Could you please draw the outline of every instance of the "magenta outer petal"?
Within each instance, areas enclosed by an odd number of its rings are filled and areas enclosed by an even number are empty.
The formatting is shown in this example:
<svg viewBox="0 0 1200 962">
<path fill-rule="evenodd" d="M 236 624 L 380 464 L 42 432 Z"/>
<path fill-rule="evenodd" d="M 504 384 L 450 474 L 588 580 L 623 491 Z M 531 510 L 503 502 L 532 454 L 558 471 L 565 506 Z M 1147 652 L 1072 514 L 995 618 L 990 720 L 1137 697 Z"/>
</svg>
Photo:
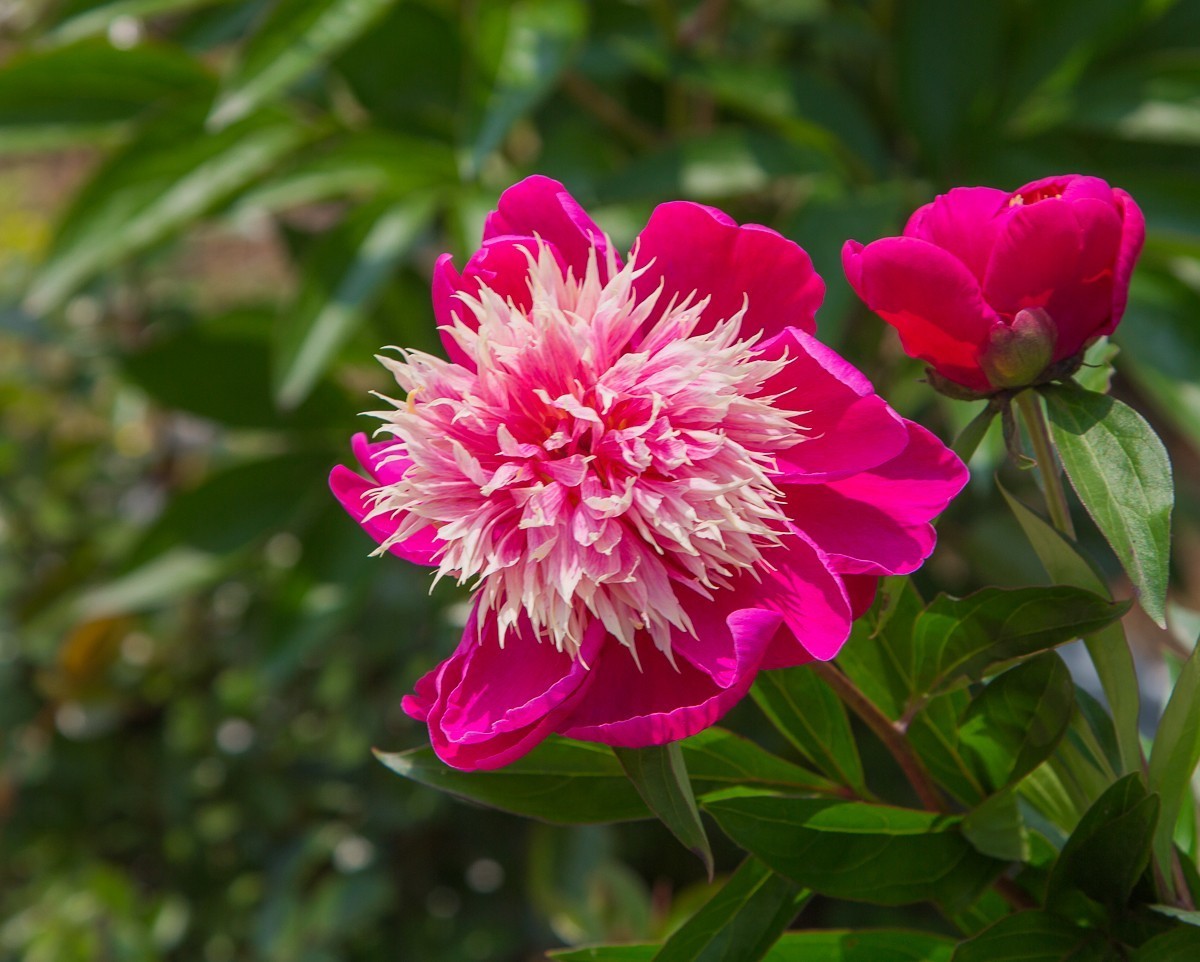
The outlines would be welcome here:
<svg viewBox="0 0 1200 962">
<path fill-rule="evenodd" d="M 523 309 L 528 309 L 531 303 L 529 284 L 530 259 L 538 256 L 538 241 L 529 237 L 500 236 L 485 241 L 467 263 L 461 275 L 455 270 L 447 253 L 439 257 L 433 272 L 432 293 L 435 316 L 444 348 L 450 360 L 474 370 L 474 362 L 465 355 L 447 329 L 452 326 L 455 317 L 472 330 L 477 329 L 478 324 L 473 314 L 455 295 L 463 293 L 476 297 L 481 286 L 485 286 Z M 561 265 L 564 259 L 553 245 L 548 245 Z"/>
<path fill-rule="evenodd" d="M 945 249 L 960 259 L 977 279 L 982 281 L 996 234 L 996 217 L 1007 205 L 1010 195 L 998 189 L 986 187 L 964 187 L 953 189 L 918 210 L 910 220 L 904 231 L 904 235 L 922 239 Z"/>
<path fill-rule="evenodd" d="M 656 745 L 684 738 L 711 726 L 748 692 L 764 653 L 782 622 L 778 614 L 760 609 L 725 610 L 734 598 L 713 604 L 697 598 L 688 606 L 699 638 L 684 638 L 681 632 L 673 643 L 677 668 L 662 653 L 646 642 L 639 645 L 640 670 L 630 651 L 610 638 L 592 671 L 596 680 L 560 731 L 568 737 L 625 747 Z"/>
<path fill-rule="evenodd" d="M 695 293 L 698 298 L 711 297 L 697 331 L 704 333 L 739 311 L 748 297 L 748 306 L 742 328 L 745 336 L 761 331 L 770 338 L 793 326 L 811 333 L 815 330 L 815 314 L 823 299 L 825 285 L 813 268 L 810 257 L 801 247 L 771 229 L 758 225 L 740 226 L 719 210 L 695 203 L 677 201 L 658 205 L 634 246 L 638 264 L 649 269 L 636 281 L 635 289 L 642 298 L 651 295 L 662 282 L 661 308 L 674 297 L 681 299 Z"/>
<path fill-rule="evenodd" d="M 554 245 L 561 254 L 564 264 L 572 269 L 576 278 L 582 278 L 593 248 L 596 253 L 602 282 L 608 279 L 606 263 L 608 243 L 602 231 L 560 182 L 541 175 L 533 175 L 504 191 L 498 202 L 498 209 L 489 214 L 484 224 L 484 242 L 503 235 L 537 237 Z"/>
<path fill-rule="evenodd" d="M 843 582 L 832 572 L 830 561 L 805 533 L 793 527 L 793 535 L 785 538 L 783 545 L 764 554 L 765 559 L 773 568 L 761 573 L 761 583 L 756 584 L 745 575 L 738 581 L 747 598 L 753 598 L 755 605 L 783 615 L 785 629 L 778 633 L 764 659 L 762 668 L 788 667 L 814 660 L 829 660 L 835 656 L 849 635 L 852 618 L 850 600 Z"/>
<path fill-rule="evenodd" d="M 983 299 L 978 281 L 956 256 L 926 241 L 907 237 L 890 237 L 865 246 L 849 240 L 843 248 L 843 265 L 849 282 L 869 308 L 898 330 L 905 352 L 928 362 L 942 375 L 975 390 L 987 391 L 991 389 L 978 363 L 978 355 L 987 344 L 992 326 L 1000 321 Z"/>
<path fill-rule="evenodd" d="M 381 544 L 393 535 L 403 518 L 398 515 L 381 514 L 367 519 L 375 504 L 366 496 L 380 485 L 392 483 L 402 477 L 411 462 L 402 455 L 387 453 L 398 449 L 397 443 L 389 441 L 370 443 L 364 434 L 358 433 L 352 439 L 352 449 L 361 466 L 371 477 L 370 482 L 342 465 L 335 466 L 328 481 L 332 492 L 345 509 L 376 542 Z M 429 566 L 438 564 L 433 558 L 443 543 L 436 536 L 432 526 L 427 526 L 389 549 L 395 555 L 411 562 Z"/>
<path fill-rule="evenodd" d="M 594 661 L 605 634 L 600 626 L 586 634 L 580 658 L 574 660 L 547 643 L 538 643 L 525 620 L 506 635 L 504 648 L 500 649 L 494 617 L 477 629 L 474 610 L 457 651 L 432 674 L 418 681 L 416 693 L 401 702 L 406 713 L 428 724 L 431 742 L 440 759 L 452 766 L 464 769 L 483 769 L 504 766 L 528 752 L 556 729 L 594 681 L 587 664 Z"/>
<path fill-rule="evenodd" d="M 846 588 L 851 605 L 852 617 L 856 619 L 862 616 L 873 604 L 877 592 L 879 579 L 872 576 L 847 574 L 840 576 Z"/>
<path fill-rule="evenodd" d="M 1102 333 L 1111 333 L 1123 316 L 1126 306 L 1130 281 L 1134 265 L 1145 241 L 1145 224 L 1144 217 L 1139 207 L 1125 191 L 1114 188 L 1113 196 L 1122 216 L 1122 229 L 1118 255 L 1114 270 L 1112 315 L 1109 323 Z"/>
<path fill-rule="evenodd" d="M 785 489 L 790 517 L 826 553 L 834 572 L 859 575 L 907 574 L 917 569 L 933 550 L 936 540 L 930 521 L 941 513 L 967 482 L 969 474 L 963 463 L 927 430 L 907 421 L 910 440 L 903 453 L 879 468 L 824 486 L 789 485 Z"/>
<path fill-rule="evenodd" d="M 984 281 L 984 296 L 997 313 L 1010 318 L 1023 308 L 1046 307 L 1055 293 L 1070 299 L 1079 286 L 1078 268 L 1082 252 L 1082 240 L 1078 223 L 1068 203 L 1061 199 L 1051 199 L 1012 209 L 997 239 Z"/>
<path fill-rule="evenodd" d="M 793 483 L 821 482 L 871 468 L 898 455 L 909 442 L 904 421 L 875 393 L 871 384 L 858 370 L 811 335 L 791 327 L 762 346 L 762 354 L 773 359 L 785 355 L 789 358 L 786 368 L 763 384 L 762 395 L 777 396 L 776 406 L 808 412 L 796 419 L 805 427 L 804 440 L 777 456 L 778 482 Z"/>
</svg>

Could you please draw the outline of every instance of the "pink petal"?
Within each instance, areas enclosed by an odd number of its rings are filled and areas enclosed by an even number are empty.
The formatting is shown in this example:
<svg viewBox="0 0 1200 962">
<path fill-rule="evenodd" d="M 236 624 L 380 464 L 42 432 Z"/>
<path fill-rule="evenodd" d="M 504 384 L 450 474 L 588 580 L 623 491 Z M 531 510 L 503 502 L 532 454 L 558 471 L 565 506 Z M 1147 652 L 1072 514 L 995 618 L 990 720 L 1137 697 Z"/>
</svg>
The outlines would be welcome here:
<svg viewBox="0 0 1200 962">
<path fill-rule="evenodd" d="M 779 625 L 779 616 L 767 612 L 735 611 L 725 621 L 711 616 L 695 619 L 698 633 L 713 636 L 692 646 L 694 656 L 706 664 L 709 671 L 696 667 L 688 658 L 676 655 L 676 668 L 654 647 L 643 642 L 639 648 L 640 669 L 627 648 L 610 641 L 593 668 L 594 682 L 560 731 L 568 737 L 626 747 L 644 747 L 686 738 L 712 725 L 746 694 L 752 684 L 764 650 Z M 723 656 L 709 657 L 722 647 L 729 653 Z"/>
<path fill-rule="evenodd" d="M 1140 208 L 1124 190 L 1114 189 L 1113 195 L 1122 216 L 1122 232 L 1113 281 L 1113 304 L 1110 324 L 1101 333 L 1111 333 L 1122 317 L 1126 307 L 1130 280 L 1135 263 L 1145 241 L 1145 221 Z"/>
<path fill-rule="evenodd" d="M 789 516 L 827 555 L 834 572 L 861 575 L 907 574 L 917 569 L 933 550 L 936 540 L 930 521 L 941 513 L 970 477 L 963 463 L 926 429 L 907 421 L 910 440 L 903 453 L 876 469 L 825 485 L 789 485 L 786 489 Z"/>
<path fill-rule="evenodd" d="M 840 577 L 846 589 L 850 601 L 853 619 L 857 619 L 867 612 L 873 603 L 877 592 L 879 579 L 873 576 L 847 574 Z"/>
<path fill-rule="evenodd" d="M 1080 285 L 1079 265 L 1082 251 L 1082 241 L 1078 222 L 1071 212 L 1071 205 L 1061 199 L 1051 199 L 1013 208 L 1004 223 L 994 247 L 984 280 L 984 296 L 997 313 L 1010 318 L 1023 308 L 1042 307 L 1055 314 L 1048 306 L 1053 294 L 1060 300 L 1072 298 Z"/>
<path fill-rule="evenodd" d="M 923 240 L 905 237 L 892 237 L 875 241 L 865 247 L 851 240 L 843 247 L 843 264 L 847 279 L 869 308 L 898 330 L 905 352 L 929 363 L 944 376 L 973 389 L 986 391 L 991 389 L 977 362 L 978 353 L 987 343 L 991 326 L 999 320 L 984 301 L 978 281 L 957 257 Z"/>
<path fill-rule="evenodd" d="M 376 542 L 382 544 L 397 530 L 404 516 L 383 514 L 367 519 L 374 508 L 374 502 L 366 496 L 381 485 L 390 483 L 402 476 L 411 462 L 402 456 L 385 454 L 386 449 L 395 448 L 394 442 L 369 443 L 364 434 L 358 433 L 352 440 L 352 448 L 361 465 L 372 477 L 369 481 L 342 465 L 335 466 L 330 475 L 329 482 L 332 492 L 345 509 Z M 433 526 L 426 526 L 402 542 L 392 545 L 390 552 L 404 559 L 422 565 L 437 565 L 434 556 L 444 543 L 437 539 Z"/>
<path fill-rule="evenodd" d="M 504 648 L 500 648 L 494 616 L 488 617 L 477 628 L 474 610 L 460 645 L 435 675 L 436 695 L 432 698 L 420 688 L 403 706 L 414 717 L 425 715 L 435 753 L 448 764 L 463 769 L 499 768 L 526 753 L 557 728 L 594 680 L 586 664 L 595 660 L 604 634 L 601 625 L 586 634 L 580 659 L 574 659 L 545 642 L 539 642 L 525 619 L 506 634 Z"/>
<path fill-rule="evenodd" d="M 761 394 L 778 397 L 777 407 L 807 412 L 797 419 L 806 429 L 802 441 L 778 455 L 778 481 L 797 483 L 821 481 L 874 467 L 896 456 L 909 442 L 903 420 L 875 393 L 869 381 L 853 366 L 809 334 L 791 327 L 762 346 L 762 354 L 773 359 L 787 354 L 789 362 L 781 372 L 764 383 Z"/>
<path fill-rule="evenodd" d="M 443 345 L 450 360 L 474 370 L 474 362 L 465 355 L 447 329 L 452 326 L 455 317 L 472 330 L 477 329 L 478 323 L 472 312 L 454 295 L 461 293 L 476 297 L 481 287 L 487 287 L 525 311 L 532 305 L 529 284 L 530 257 L 538 257 L 538 244 L 534 238 L 499 236 L 485 241 L 467 263 L 461 275 L 454 268 L 449 254 L 441 255 L 435 265 L 432 282 L 432 292 L 434 311 Z M 561 267 L 563 259 L 557 249 L 549 245 Z"/>
<path fill-rule="evenodd" d="M 921 208 L 913 215 L 904 231 L 905 235 L 925 240 L 952 253 L 962 261 L 977 279 L 982 280 L 995 237 L 997 225 L 996 215 L 1006 207 L 1010 195 L 1003 191 L 987 187 L 962 187 L 955 188 Z"/>
<path fill-rule="evenodd" d="M 815 314 L 823 299 L 825 286 L 804 249 L 771 229 L 758 225 L 739 226 L 722 212 L 700 204 L 678 201 L 658 205 L 634 246 L 639 265 L 650 268 L 635 282 L 638 295 L 649 296 L 662 283 L 664 287 L 660 304 L 663 308 L 674 297 L 711 297 L 697 332 L 705 332 L 738 312 L 749 298 L 742 331 L 747 335 L 760 331 L 769 339 L 789 327 L 815 332 Z"/>
<path fill-rule="evenodd" d="M 533 175 L 507 189 L 500 197 L 497 210 L 488 215 L 484 229 L 484 242 L 503 235 L 537 237 L 554 245 L 561 254 L 565 266 L 571 268 L 576 278 L 582 278 L 593 248 L 596 253 L 602 282 L 608 279 L 606 264 L 608 244 L 603 233 L 560 182 L 541 175 Z"/>
<path fill-rule="evenodd" d="M 793 527 L 793 535 L 786 538 L 782 546 L 765 553 L 764 559 L 773 569 L 762 572 L 760 584 L 744 584 L 751 579 L 743 576 L 744 591 L 754 604 L 781 614 L 787 631 L 780 631 L 763 660 L 761 668 L 787 667 L 805 663 L 814 659 L 829 660 L 835 656 L 849 636 L 852 618 L 850 602 L 844 585 L 831 569 L 829 560 L 803 531 Z"/>
</svg>

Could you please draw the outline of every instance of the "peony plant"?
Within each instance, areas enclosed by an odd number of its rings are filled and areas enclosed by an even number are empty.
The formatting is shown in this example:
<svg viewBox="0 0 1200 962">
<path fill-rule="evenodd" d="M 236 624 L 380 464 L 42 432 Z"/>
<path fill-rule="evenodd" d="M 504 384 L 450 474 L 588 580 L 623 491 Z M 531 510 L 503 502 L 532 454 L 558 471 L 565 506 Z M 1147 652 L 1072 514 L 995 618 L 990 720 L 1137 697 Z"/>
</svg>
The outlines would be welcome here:
<svg viewBox="0 0 1200 962">
<path fill-rule="evenodd" d="M 961 937 L 914 931 L 854 932 L 864 956 L 978 962 L 1022 958 L 1034 938 L 1039 958 L 1190 958 L 1198 942 L 1186 924 L 1199 891 L 1176 844 L 1182 801 L 1174 768 L 1200 672 L 1191 659 L 1148 760 L 1139 741 L 1136 673 L 1119 619 L 1131 605 L 1115 599 L 1078 542 L 1062 472 L 1127 571 L 1145 612 L 1162 622 L 1172 493 L 1167 455 L 1145 420 L 1121 403 L 1074 381 L 1087 349 L 1119 324 L 1145 231 L 1140 211 L 1129 195 L 1097 178 L 1067 174 L 1011 191 L 959 187 L 913 213 L 902 236 L 843 247 L 849 284 L 891 326 L 942 394 L 984 405 L 950 449 L 927 429 L 897 414 L 857 369 L 815 337 L 824 284 L 805 251 L 779 233 L 688 201 L 660 204 L 624 258 L 560 182 L 534 175 L 503 192 L 462 271 L 444 254 L 433 268 L 433 309 L 445 357 L 403 348 L 379 358 L 398 383 L 373 437 L 352 438 L 357 471 L 339 464 L 329 476 L 333 495 L 385 553 L 471 588 L 471 610 L 459 645 L 403 699 L 404 712 L 427 727 L 430 747 L 379 756 L 398 773 L 476 801 L 551 821 L 589 822 L 655 815 L 715 873 L 703 810 L 747 856 L 716 896 L 662 944 L 563 951 L 561 959 L 703 960 L 719 944 L 727 960 L 807 958 L 830 949 L 827 931 L 785 931 L 812 894 L 891 906 L 930 901 Z M 1053 584 L 924 599 L 909 578 L 936 549 L 935 522 L 968 482 L 968 461 L 998 413 L 1014 460 L 1038 469 L 1049 519 L 1000 488 Z M 747 694 L 800 757 L 791 762 L 715 726 Z M 912 798 L 879 798 L 847 712 L 872 732 L 906 778 Z M 1112 716 L 1077 690 L 1055 646 L 1084 638 Z M 1063 833 L 1033 847 L 1036 819 Z"/>
</svg>

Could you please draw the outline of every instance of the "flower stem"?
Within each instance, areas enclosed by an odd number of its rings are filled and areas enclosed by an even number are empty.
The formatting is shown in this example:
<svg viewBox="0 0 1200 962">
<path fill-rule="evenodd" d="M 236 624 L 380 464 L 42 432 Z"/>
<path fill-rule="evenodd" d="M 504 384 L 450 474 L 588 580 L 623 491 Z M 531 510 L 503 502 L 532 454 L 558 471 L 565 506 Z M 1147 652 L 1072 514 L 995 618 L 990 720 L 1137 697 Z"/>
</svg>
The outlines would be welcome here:
<svg viewBox="0 0 1200 962">
<path fill-rule="evenodd" d="M 1015 401 L 1027 428 L 1033 447 L 1037 466 L 1042 480 L 1045 499 L 1051 520 L 1056 528 L 1073 542 L 1075 535 L 1068 504 L 1056 455 L 1051 440 L 1040 397 L 1033 391 L 1027 389 L 1016 396 Z"/>
<path fill-rule="evenodd" d="M 843 702 L 873 731 L 896 761 L 912 786 L 921 803 L 927 810 L 941 812 L 948 811 L 945 802 L 903 732 L 864 695 L 844 672 L 833 665 L 821 662 L 813 662 L 811 667 L 834 691 Z"/>
</svg>

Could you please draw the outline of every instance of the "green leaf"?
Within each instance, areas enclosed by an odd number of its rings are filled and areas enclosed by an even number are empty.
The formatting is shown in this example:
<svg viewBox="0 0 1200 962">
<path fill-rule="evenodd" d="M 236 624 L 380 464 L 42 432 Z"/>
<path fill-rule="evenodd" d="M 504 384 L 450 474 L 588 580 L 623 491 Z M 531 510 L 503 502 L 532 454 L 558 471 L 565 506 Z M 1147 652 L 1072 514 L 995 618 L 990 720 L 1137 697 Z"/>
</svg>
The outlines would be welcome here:
<svg viewBox="0 0 1200 962">
<path fill-rule="evenodd" d="M 75 198 L 58 228 L 47 259 L 35 278 L 27 300 L 27 310 L 40 314 L 55 308 L 95 275 L 161 242 L 221 205 L 247 184 L 262 175 L 305 140 L 305 131 L 286 117 L 261 114 L 215 134 L 207 136 L 184 116 L 171 116 L 144 130 L 140 136 L 107 161 Z"/>
<path fill-rule="evenodd" d="M 804 666 L 794 668 L 768 671 L 759 674 L 752 690 L 754 701 L 775 726 L 800 752 L 830 778 L 855 790 L 856 794 L 865 795 L 866 789 L 861 761 L 844 707 L 832 690 L 813 672 Z"/>
<path fill-rule="evenodd" d="M 1122 768 L 1125 773 L 1141 769 L 1142 761 L 1138 725 L 1140 710 L 1140 694 L 1134 662 L 1121 623 L 1114 623 L 1084 638 L 1112 713 Z M 1111 595 L 1105 582 L 1078 548 L 1048 522 L 1009 493 L 997 478 L 997 485 L 1053 583 L 1080 587 L 1107 598 Z"/>
<path fill-rule="evenodd" d="M 660 947 L 658 943 L 641 943 L 635 944 L 592 946 L 548 951 L 547 956 L 559 962 L 651 962 Z"/>
<path fill-rule="evenodd" d="M 785 934 L 765 958 L 766 962 L 949 962 L 955 944 L 943 936 L 924 932 L 896 930 L 828 930 L 794 932 Z"/>
<path fill-rule="evenodd" d="M 756 962 L 764 956 L 795 917 L 808 895 L 794 883 L 776 874 L 756 859 L 746 860 L 713 897 L 666 941 L 653 962 Z"/>
<path fill-rule="evenodd" d="M 702 794 L 742 785 L 772 786 L 782 791 L 824 794 L 838 794 L 838 786 L 815 774 L 766 751 L 756 743 L 724 729 L 713 727 L 682 741 L 684 757 L 696 791 Z"/>
<path fill-rule="evenodd" d="M 1046 652 L 1020 664 L 994 679 L 973 700 L 962 717 L 959 734 L 960 751 L 970 760 L 990 791 L 995 792 L 1018 781 L 1048 758 L 1066 732 L 1074 710 L 1074 688 L 1070 673 L 1057 653 Z"/>
<path fill-rule="evenodd" d="M 1063 848 L 1052 870 L 1048 884 L 1047 905 L 1061 903 L 1068 899 L 1072 891 L 1077 891 L 1102 904 L 1114 909 L 1124 906 L 1138 880 L 1148 865 L 1155 828 L 1159 813 L 1159 797 L 1147 793 L 1137 772 L 1115 781 L 1090 807 Z"/>
<path fill-rule="evenodd" d="M 292 84 L 323 64 L 370 27 L 397 0 L 279 0 L 246 43 L 214 106 L 208 122 L 210 129 L 219 130 L 246 117 L 259 107 L 286 91 Z"/>
<path fill-rule="evenodd" d="M 418 197 L 403 203 L 387 206 L 369 206 L 357 209 L 339 229 L 323 235 L 303 260 L 301 271 L 303 282 L 296 303 L 283 311 L 277 329 L 275 375 L 275 398 L 280 407 L 289 411 L 306 399 L 346 339 L 356 330 L 396 265 L 409 253 L 431 219 L 434 205 L 426 198 Z"/>
<path fill-rule="evenodd" d="M 914 681 L 915 657 L 913 646 L 913 632 L 916 621 L 924 609 L 924 602 L 908 577 L 881 578 L 877 600 L 867 615 L 855 622 L 851 636 L 839 654 L 837 663 L 851 678 L 862 692 L 892 720 L 900 719 L 916 689 Z"/>
<path fill-rule="evenodd" d="M 977 679 L 991 667 L 1053 647 L 1100 629 L 1123 615 L 1129 604 L 1117 604 L 1078 588 L 1063 586 L 1008 589 L 987 588 L 961 599 L 941 594 L 918 618 L 914 627 L 914 644 L 917 660 L 915 691 L 931 692 L 966 678 Z"/>
<path fill-rule="evenodd" d="M 376 197 L 407 202 L 415 194 L 457 185 L 458 175 L 453 150 L 448 144 L 433 139 L 383 131 L 366 130 L 353 132 L 324 143 L 296 158 L 283 170 L 249 190 L 239 198 L 231 212 L 233 218 L 248 210 L 282 210 L 339 197 Z"/>
<path fill-rule="evenodd" d="M 188 547 L 178 546 L 110 582 L 83 591 L 73 597 L 68 606 L 77 618 L 96 618 L 152 610 L 173 602 L 196 589 L 212 584 L 226 574 L 230 560 Z"/>
<path fill-rule="evenodd" d="M 907 737 L 935 780 L 965 804 L 971 806 L 981 802 L 987 793 L 974 767 L 964 758 L 959 746 L 959 722 L 970 701 L 970 696 L 965 689 L 955 689 L 930 699 L 909 721 L 906 730 Z"/>
<path fill-rule="evenodd" d="M 1174 831 L 1180 812 L 1185 805 L 1194 805 L 1192 779 L 1200 759 L 1200 644 L 1187 659 L 1174 686 L 1155 735 L 1150 755 L 1147 780 L 1149 790 L 1158 794 L 1162 801 L 1162 809 L 1154 846 L 1159 863 L 1165 867 L 1169 862 Z"/>
<path fill-rule="evenodd" d="M 964 817 L 962 825 L 963 834 L 980 853 L 1007 861 L 1022 862 L 1028 861 L 1030 854 L 1029 835 L 1022 817 L 1016 795 L 1011 791 L 1006 790 L 990 797 Z"/>
<path fill-rule="evenodd" d="M 930 162 L 939 169 L 952 167 L 972 129 L 990 115 L 998 88 L 992 79 L 1003 68 L 1005 25 L 1004 6 L 999 4 L 969 5 L 950 0 L 908 0 L 897 8 L 895 35 L 895 88 L 902 124 L 917 138 Z"/>
<path fill-rule="evenodd" d="M 40 149 L 93 138 L 108 127 L 133 120 L 150 108 L 173 100 L 207 98 L 216 84 L 205 68 L 182 51 L 155 45 L 141 45 L 122 51 L 105 42 L 97 41 L 19 55 L 9 60 L 0 71 L 0 154 L 21 150 Z"/>
<path fill-rule="evenodd" d="M 714 870 L 713 855 L 700 816 L 679 743 L 671 742 L 664 745 L 636 748 L 614 747 L 613 752 L 633 784 L 649 808 L 684 846 L 700 858 L 711 881 Z"/>
<path fill-rule="evenodd" d="M 328 382 L 319 384 L 304 403 L 284 416 L 277 411 L 270 390 L 269 335 L 275 319 L 270 311 L 242 310 L 210 319 L 163 336 L 148 348 L 123 358 L 124 375 L 165 406 L 180 409 L 234 427 L 263 428 L 288 428 L 304 431 L 351 423 L 362 403 L 352 401 Z"/>
<path fill-rule="evenodd" d="M 1041 910 L 1029 910 L 1006 917 L 967 942 L 962 943 L 954 953 L 952 962 L 1063 962 L 1068 959 L 1072 962 L 1114 962 L 1121 957 L 1108 953 L 1102 936 L 1093 930 L 1081 929 L 1068 920 Z"/>
<path fill-rule="evenodd" d="M 1200 930 L 1189 925 L 1183 926 L 1158 935 L 1141 945 L 1130 957 L 1131 962 L 1192 962 L 1200 956 Z"/>
<path fill-rule="evenodd" d="M 102 0 L 87 3 L 84 9 L 69 14 L 53 28 L 46 38 L 50 43 L 61 44 L 107 32 L 115 21 L 122 17 L 144 18 L 159 14 L 176 14 L 205 7 L 231 2 L 231 0 Z M 79 7 L 78 3 L 70 7 Z"/>
<path fill-rule="evenodd" d="M 235 465 L 213 474 L 196 487 L 176 495 L 133 550 L 131 563 L 138 565 L 176 546 L 183 545 L 216 555 L 230 554 L 280 528 L 315 496 L 325 497 L 314 483 L 327 473 L 330 459 L 326 455 L 287 454 Z"/>
<path fill-rule="evenodd" d="M 1085 391 L 1075 385 L 1058 385 L 1043 389 L 1054 440 L 1065 470 L 1082 503 L 1112 547 L 1140 595 L 1141 606 L 1163 628 L 1170 548 L 1170 518 L 1174 500 L 1170 461 L 1164 446 L 1144 419 L 1132 409 L 1110 397 Z"/>
<path fill-rule="evenodd" d="M 487 156 L 500 145 L 514 123 L 539 103 L 553 88 L 586 33 L 588 6 L 580 0 L 518 0 L 502 3 L 493 0 L 483 5 L 472 33 L 483 74 L 478 95 L 481 105 L 469 139 L 466 176 L 475 177 Z"/>
<path fill-rule="evenodd" d="M 463 772 L 444 765 L 428 746 L 397 753 L 375 753 L 384 764 L 402 776 L 467 800 L 553 823 L 572 824 L 621 821 L 653 817 L 609 747 L 552 736 L 527 755 L 497 771 Z M 725 789 L 732 785 L 756 785 L 788 791 L 809 791 L 822 780 L 723 729 L 713 727 L 681 743 L 684 761 L 692 773 L 695 790 L 701 793 Z"/>
<path fill-rule="evenodd" d="M 706 798 L 702 804 L 731 839 L 781 874 L 817 892 L 835 898 L 894 905 L 930 900 L 951 908 L 969 904 L 997 875 L 1002 864 L 978 853 L 960 832 L 961 818 L 867 803 L 730 792 L 723 796 Z"/>
<path fill-rule="evenodd" d="M 944 936 L 915 931 L 893 930 L 818 930 L 785 933 L 762 959 L 766 962 L 950 962 L 955 943 Z M 630 944 L 552 950 L 548 955 L 559 962 L 656 962 L 656 944 Z M 743 956 L 735 955 L 729 959 L 741 962 Z"/>
<path fill-rule="evenodd" d="M 746 128 L 726 128 L 689 137 L 643 155 L 604 180 L 598 190 L 605 203 L 655 199 L 664 195 L 681 195 L 707 201 L 761 191 L 778 179 L 828 169 L 828 159 L 817 152 L 799 147 L 777 136 Z"/>
</svg>

